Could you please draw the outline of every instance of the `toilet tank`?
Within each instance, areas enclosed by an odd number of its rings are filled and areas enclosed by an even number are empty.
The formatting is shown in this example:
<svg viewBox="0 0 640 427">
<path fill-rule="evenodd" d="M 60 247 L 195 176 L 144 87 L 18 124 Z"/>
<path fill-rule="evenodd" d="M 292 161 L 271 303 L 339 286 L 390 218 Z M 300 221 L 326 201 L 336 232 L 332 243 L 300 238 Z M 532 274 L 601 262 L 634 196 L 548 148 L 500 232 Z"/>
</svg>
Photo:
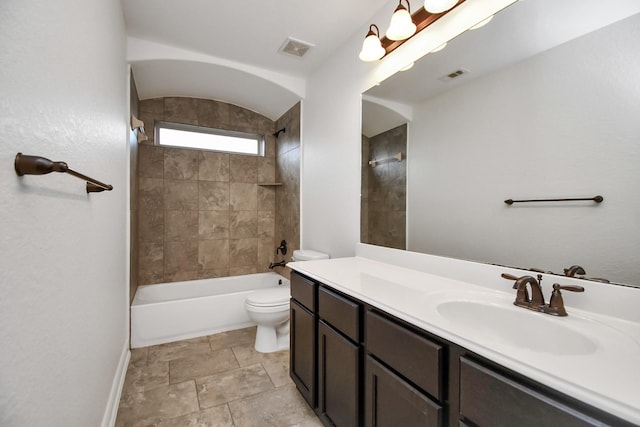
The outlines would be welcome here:
<svg viewBox="0 0 640 427">
<path fill-rule="evenodd" d="M 304 261 L 315 260 L 328 259 L 329 255 L 325 253 L 307 249 L 301 249 L 297 250 L 294 250 L 292 256 L 292 261 Z"/>
</svg>

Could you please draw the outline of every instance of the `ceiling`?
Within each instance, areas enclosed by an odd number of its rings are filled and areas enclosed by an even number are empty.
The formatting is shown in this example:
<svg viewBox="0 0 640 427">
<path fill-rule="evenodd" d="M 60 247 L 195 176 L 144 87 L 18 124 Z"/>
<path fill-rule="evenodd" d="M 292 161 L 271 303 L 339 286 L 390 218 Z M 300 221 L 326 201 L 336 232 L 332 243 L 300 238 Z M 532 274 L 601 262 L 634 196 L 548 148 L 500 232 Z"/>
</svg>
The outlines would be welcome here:
<svg viewBox="0 0 640 427">
<path fill-rule="evenodd" d="M 304 82 L 342 43 L 367 26 L 374 15 L 387 4 L 389 0 L 333 0 L 311 1 L 289 0 L 244 0 L 240 1 L 202 0 L 122 0 L 129 46 L 129 58 L 141 99 L 163 96 L 187 96 L 215 99 L 236 104 L 276 119 L 304 96 Z M 303 58 L 288 55 L 278 51 L 289 37 L 313 45 Z"/>
<path fill-rule="evenodd" d="M 617 0 L 608 2 L 605 8 L 600 0 L 546 0 L 524 1 L 520 0 L 497 14 L 492 21 L 482 28 L 466 32 L 449 42 L 444 50 L 424 56 L 408 71 L 395 74 L 380 84 L 367 91 L 363 104 L 363 133 L 370 137 L 411 120 L 411 105 L 417 104 L 478 78 L 503 68 L 636 13 L 640 12 L 640 3 L 636 0 Z M 467 72 L 454 79 L 446 79 L 446 75 L 461 69 Z M 580 16 L 575 15 L 580 10 Z"/>
</svg>

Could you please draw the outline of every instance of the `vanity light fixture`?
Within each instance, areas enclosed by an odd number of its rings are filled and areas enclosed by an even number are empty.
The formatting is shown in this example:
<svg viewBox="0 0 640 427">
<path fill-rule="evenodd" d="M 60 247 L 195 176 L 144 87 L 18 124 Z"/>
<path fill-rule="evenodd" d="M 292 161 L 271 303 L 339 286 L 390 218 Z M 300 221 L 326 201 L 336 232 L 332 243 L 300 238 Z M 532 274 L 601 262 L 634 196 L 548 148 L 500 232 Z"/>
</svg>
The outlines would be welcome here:
<svg viewBox="0 0 640 427">
<path fill-rule="evenodd" d="M 438 4 L 445 2 L 451 5 L 439 13 L 430 12 L 424 8 L 420 8 L 415 14 L 411 15 L 409 1 L 405 0 L 408 7 L 405 8 L 400 0 L 398 5 L 392 17 L 390 26 L 386 33 L 385 37 L 381 38 L 378 27 L 374 24 L 370 25 L 369 30 L 363 43 L 362 49 L 359 55 L 360 60 L 368 62 L 379 60 L 394 50 L 415 34 L 421 31 L 445 15 L 452 9 L 465 2 L 465 0 L 438 0 Z"/>
<path fill-rule="evenodd" d="M 425 0 L 424 5 L 424 9 L 431 13 L 436 14 L 445 12 L 454 7 L 458 2 L 458 0 Z"/>
<path fill-rule="evenodd" d="M 416 26 L 413 22 L 410 12 L 410 4 L 408 0 L 406 0 L 407 8 L 402 5 L 402 0 L 400 0 L 398 5 L 391 18 L 390 25 L 386 33 L 387 38 L 395 41 L 408 39 L 410 37 L 416 32 Z"/>
<path fill-rule="evenodd" d="M 379 36 L 379 29 L 375 24 L 371 24 L 368 32 L 363 43 L 362 49 L 359 55 L 360 60 L 367 62 L 379 60 L 384 56 L 386 52 L 381 43 Z M 376 31 L 374 33 L 374 27 Z"/>
</svg>

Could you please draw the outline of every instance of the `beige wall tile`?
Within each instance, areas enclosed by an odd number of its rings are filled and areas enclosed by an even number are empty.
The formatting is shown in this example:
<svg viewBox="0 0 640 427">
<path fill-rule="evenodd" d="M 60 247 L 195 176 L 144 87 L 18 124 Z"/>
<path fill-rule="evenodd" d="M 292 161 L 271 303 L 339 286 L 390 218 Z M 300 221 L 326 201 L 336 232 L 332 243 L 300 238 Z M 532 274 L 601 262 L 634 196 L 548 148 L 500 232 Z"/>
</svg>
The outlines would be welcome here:
<svg viewBox="0 0 640 427">
<path fill-rule="evenodd" d="M 171 210 L 165 212 L 164 242 L 191 240 L 197 240 L 199 235 L 199 228 L 198 211 L 185 211 Z"/>
<path fill-rule="evenodd" d="M 227 269 L 229 268 L 229 246 L 229 240 L 223 239 L 218 240 L 200 240 L 198 250 L 198 268 L 199 272 Z"/>
<path fill-rule="evenodd" d="M 162 179 L 154 178 L 139 178 L 139 197 L 138 210 L 164 210 L 164 183 Z"/>
<path fill-rule="evenodd" d="M 198 182 L 196 181 L 164 180 L 164 210 L 198 210 Z"/>
<path fill-rule="evenodd" d="M 178 123 L 191 124 L 198 125 L 197 108 L 197 100 L 193 98 L 182 98 L 166 97 L 164 104 L 164 116 L 166 121 Z"/>
<path fill-rule="evenodd" d="M 234 239 L 243 238 L 256 237 L 258 232 L 258 224 L 257 211 L 232 211 L 230 214 L 230 238 Z"/>
<path fill-rule="evenodd" d="M 241 183 L 232 183 L 230 185 L 230 206 L 232 210 L 258 210 L 258 201 L 257 196 L 258 188 L 257 184 Z"/>
<path fill-rule="evenodd" d="M 227 239 L 229 238 L 230 212 L 228 211 L 199 211 L 199 228 L 198 235 L 200 240 Z"/>
<path fill-rule="evenodd" d="M 230 259 L 230 267 L 238 267 L 255 266 L 257 263 L 257 256 L 258 238 L 244 238 L 242 239 L 230 239 L 229 243 Z"/>
<path fill-rule="evenodd" d="M 229 210 L 230 206 L 230 196 L 229 183 L 208 181 L 198 181 L 198 204 L 199 210 L 216 210 L 220 211 Z"/>
<path fill-rule="evenodd" d="M 258 204 L 257 209 L 261 211 L 276 211 L 276 189 L 273 187 L 268 187 L 258 186 L 257 191 Z"/>
<path fill-rule="evenodd" d="M 197 272 L 198 268 L 197 262 L 198 252 L 198 241 L 175 241 L 169 242 L 165 241 L 164 246 L 164 270 L 165 276 L 180 272 Z"/>
<path fill-rule="evenodd" d="M 164 236 L 164 210 L 160 209 L 157 210 L 141 209 L 137 211 L 138 215 L 138 237 L 140 242 L 155 242 L 162 243 Z"/>
<path fill-rule="evenodd" d="M 230 156 L 229 154 L 206 151 L 199 151 L 198 160 L 199 158 L 198 169 L 198 179 L 202 181 L 217 181 L 228 182 L 230 178 L 229 166 L 230 162 Z"/>
<path fill-rule="evenodd" d="M 139 145 L 138 150 L 139 150 L 138 155 L 139 160 L 138 165 L 138 176 L 146 178 L 163 178 L 164 168 L 164 148 L 151 145 Z"/>
<path fill-rule="evenodd" d="M 258 157 L 254 156 L 232 154 L 230 157 L 230 182 L 254 183 L 258 182 L 257 178 L 258 174 Z"/>
<path fill-rule="evenodd" d="M 198 156 L 199 152 L 196 150 L 169 148 L 164 148 L 164 179 L 181 180 L 196 180 L 198 177 Z"/>
<path fill-rule="evenodd" d="M 231 267 L 229 271 L 229 276 L 236 276 L 254 274 L 258 272 L 258 269 L 254 266 L 246 266 L 244 267 Z"/>
</svg>

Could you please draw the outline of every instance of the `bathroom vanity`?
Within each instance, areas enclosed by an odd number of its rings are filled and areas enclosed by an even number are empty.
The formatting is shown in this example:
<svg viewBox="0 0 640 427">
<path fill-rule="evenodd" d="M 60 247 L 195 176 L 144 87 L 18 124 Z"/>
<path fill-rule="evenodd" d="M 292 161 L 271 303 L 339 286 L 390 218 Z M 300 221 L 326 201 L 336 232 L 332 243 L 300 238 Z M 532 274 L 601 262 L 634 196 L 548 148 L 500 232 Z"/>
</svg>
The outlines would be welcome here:
<svg viewBox="0 0 640 427">
<path fill-rule="evenodd" d="M 291 376 L 303 396 L 326 425 L 347 426 L 436 426 L 557 425 L 568 426 L 601 425 L 630 426 L 640 424 L 640 395 L 637 391 L 640 375 L 636 357 L 640 354 L 640 331 L 637 322 L 576 310 L 567 302 L 568 318 L 559 318 L 513 306 L 515 291 L 496 274 L 495 282 L 507 292 L 361 257 L 291 264 Z M 518 270 L 504 269 L 516 275 Z M 492 269 L 496 266 L 476 266 Z"/>
</svg>

